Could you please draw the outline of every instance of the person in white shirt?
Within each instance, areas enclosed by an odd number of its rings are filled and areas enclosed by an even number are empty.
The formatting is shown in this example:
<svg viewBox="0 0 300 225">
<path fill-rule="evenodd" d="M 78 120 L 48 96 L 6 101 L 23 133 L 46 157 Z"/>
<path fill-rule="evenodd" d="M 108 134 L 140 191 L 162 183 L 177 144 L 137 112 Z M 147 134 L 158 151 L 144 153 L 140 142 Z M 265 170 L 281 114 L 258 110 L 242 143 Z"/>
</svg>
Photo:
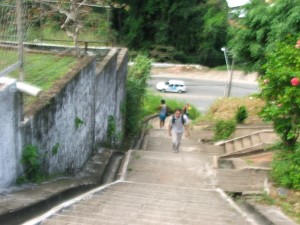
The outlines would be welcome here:
<svg viewBox="0 0 300 225">
<path fill-rule="evenodd" d="M 171 118 L 170 120 L 169 127 L 168 132 L 169 130 L 169 135 L 172 136 L 172 147 L 174 152 L 178 153 L 181 141 L 182 136 L 185 130 L 186 136 L 187 137 L 189 137 L 190 133 L 189 132 L 188 119 L 186 115 L 182 115 L 181 110 L 180 108 L 176 109 L 174 114 Z"/>
</svg>

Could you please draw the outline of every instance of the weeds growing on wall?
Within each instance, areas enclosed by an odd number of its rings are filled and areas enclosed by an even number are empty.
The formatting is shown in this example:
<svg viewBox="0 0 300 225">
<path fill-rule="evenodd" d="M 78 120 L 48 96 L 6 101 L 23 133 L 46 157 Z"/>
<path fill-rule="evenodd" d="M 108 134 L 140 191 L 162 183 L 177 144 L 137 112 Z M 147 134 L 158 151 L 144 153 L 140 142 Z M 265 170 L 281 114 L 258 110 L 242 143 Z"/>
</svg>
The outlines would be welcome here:
<svg viewBox="0 0 300 225">
<path fill-rule="evenodd" d="M 42 176 L 41 173 L 41 167 L 38 150 L 37 146 L 31 145 L 27 145 L 23 151 L 22 157 L 21 161 L 24 166 L 25 177 L 27 181 L 36 182 L 40 180 Z"/>
<path fill-rule="evenodd" d="M 75 125 L 76 131 L 81 125 L 85 124 L 83 123 L 85 122 L 78 117 L 76 117 L 75 120 Z"/>
<path fill-rule="evenodd" d="M 61 144 L 57 143 L 52 147 L 52 155 L 56 155 L 58 152 L 58 148 L 59 150 L 60 145 Z"/>
</svg>

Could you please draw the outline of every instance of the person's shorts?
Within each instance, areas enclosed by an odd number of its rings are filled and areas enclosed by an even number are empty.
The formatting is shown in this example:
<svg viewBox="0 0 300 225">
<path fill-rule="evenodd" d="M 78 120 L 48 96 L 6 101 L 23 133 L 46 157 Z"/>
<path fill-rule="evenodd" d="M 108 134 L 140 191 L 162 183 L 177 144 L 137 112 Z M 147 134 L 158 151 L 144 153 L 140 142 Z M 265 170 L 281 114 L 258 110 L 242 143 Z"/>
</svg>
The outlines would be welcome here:
<svg viewBox="0 0 300 225">
<path fill-rule="evenodd" d="M 160 114 L 159 117 L 161 121 L 164 121 L 166 119 L 166 115 L 164 115 Z"/>
</svg>

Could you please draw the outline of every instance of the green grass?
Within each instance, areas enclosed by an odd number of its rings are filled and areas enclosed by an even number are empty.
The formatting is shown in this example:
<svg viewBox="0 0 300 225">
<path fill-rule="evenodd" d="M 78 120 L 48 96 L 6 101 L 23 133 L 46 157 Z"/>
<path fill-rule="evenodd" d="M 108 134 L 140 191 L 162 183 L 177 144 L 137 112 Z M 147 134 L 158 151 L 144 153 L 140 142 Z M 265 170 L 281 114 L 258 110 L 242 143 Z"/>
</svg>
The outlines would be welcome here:
<svg viewBox="0 0 300 225">
<path fill-rule="evenodd" d="M 221 71 L 227 71 L 227 67 L 226 64 L 224 65 L 218 66 L 213 68 L 214 70 Z M 232 69 L 237 70 L 243 70 L 243 66 L 241 65 L 234 65 L 234 68 Z M 229 66 L 229 69 L 231 69 L 231 63 Z"/>
<path fill-rule="evenodd" d="M 47 54 L 26 53 L 24 59 L 24 64 L 25 82 L 35 85 L 39 87 L 44 90 L 48 90 L 53 84 L 56 80 L 63 76 L 69 71 L 71 67 L 77 63 L 77 59 L 75 57 L 69 56 L 60 57 L 58 56 Z M 5 54 L 14 54 L 9 51 L 3 52 L 3 50 L 0 50 L 0 62 L 2 57 L 5 57 Z M 18 79 L 19 73 L 16 71 L 9 74 L 10 77 Z"/>
<path fill-rule="evenodd" d="M 12 51 L 14 50 L 8 51 L 4 51 L 0 49 L 0 71 L 4 70 L 4 69 L 13 64 L 17 62 L 18 60 L 18 51 L 16 50 Z"/>
<path fill-rule="evenodd" d="M 45 26 L 42 30 L 36 27 L 30 27 L 28 30 L 26 39 L 31 42 L 36 40 L 41 41 L 52 44 L 60 44 L 72 46 L 74 45 L 73 41 L 70 37 L 66 36 L 66 34 L 63 30 L 55 28 L 52 26 Z M 91 30 L 91 28 L 85 28 L 85 27 L 80 31 L 78 39 L 80 41 L 87 41 L 102 42 L 100 43 L 92 43 L 88 45 L 97 46 L 103 46 L 103 43 L 107 43 L 108 32 L 105 28 L 101 27 L 98 27 L 98 30 Z M 83 42 L 79 42 L 79 44 L 82 48 L 84 46 Z M 101 34 L 96 34 L 99 33 Z"/>
<path fill-rule="evenodd" d="M 55 81 L 59 79 L 65 75 L 78 61 L 75 57 L 69 56 L 65 56 L 61 57 L 56 55 L 47 54 L 29 53 L 24 53 L 24 66 L 25 82 L 29 83 L 38 87 L 45 91 L 52 87 Z M 0 62 L 5 62 L 5 65 L 0 63 L 0 70 L 2 70 L 8 66 L 16 63 L 17 58 L 16 51 L 12 51 L 8 50 L 5 51 L 0 49 Z M 36 98 L 29 96 L 25 95 L 24 102 L 26 106 Z M 19 79 L 19 71 L 13 71 L 8 76 L 12 78 Z"/>
</svg>

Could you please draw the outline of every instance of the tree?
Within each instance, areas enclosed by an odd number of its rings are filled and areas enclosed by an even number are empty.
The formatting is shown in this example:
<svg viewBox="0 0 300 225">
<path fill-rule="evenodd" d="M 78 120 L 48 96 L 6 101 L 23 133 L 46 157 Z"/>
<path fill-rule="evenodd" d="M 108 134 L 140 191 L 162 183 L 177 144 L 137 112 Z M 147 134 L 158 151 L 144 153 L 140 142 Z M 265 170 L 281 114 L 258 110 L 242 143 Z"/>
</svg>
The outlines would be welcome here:
<svg viewBox="0 0 300 225">
<path fill-rule="evenodd" d="M 226 43 L 227 15 L 227 5 L 225 0 L 192 0 L 188 1 L 176 0 L 153 0 L 149 1 L 129 0 L 116 0 L 123 8 L 122 12 L 114 13 L 114 21 L 120 21 L 120 15 L 124 18 L 122 23 L 115 23 L 114 29 L 118 29 L 120 36 L 127 46 L 134 50 L 159 51 L 161 48 L 164 53 L 172 55 L 172 59 L 183 62 L 190 62 L 220 64 L 220 61 L 215 62 L 215 58 L 222 59 L 222 63 L 224 63 L 222 53 L 219 49 Z M 214 58 L 208 58 L 213 56 Z"/>
<path fill-rule="evenodd" d="M 260 82 L 262 91 L 261 92 L 262 98 L 266 101 L 266 105 L 263 109 L 261 113 L 262 118 L 266 121 L 272 121 L 276 132 L 280 136 L 283 143 L 288 146 L 293 146 L 295 144 L 300 132 L 300 88 L 299 84 L 300 76 L 300 41 L 296 42 L 297 38 L 300 38 L 300 33 L 297 37 L 289 35 L 284 42 L 279 42 L 274 43 L 275 48 L 271 51 L 269 51 L 266 57 L 267 61 L 265 68 L 265 74 L 263 78 Z"/>
<path fill-rule="evenodd" d="M 83 12 L 80 10 L 87 0 L 59 0 L 55 2 L 50 1 L 46 0 L 42 0 L 42 3 L 52 8 L 52 10 L 57 11 L 65 16 L 65 18 L 61 26 L 61 29 L 63 29 L 68 37 L 72 38 L 74 42 L 75 50 L 77 55 L 79 55 L 78 40 L 78 36 L 80 31 L 83 27 L 83 23 L 80 19 L 80 14 Z"/>
<path fill-rule="evenodd" d="M 263 0 L 253 0 L 244 7 L 245 13 L 245 18 L 235 18 L 234 23 L 229 30 L 229 37 L 228 46 L 237 62 L 243 63 L 246 71 L 257 71 L 262 74 L 265 72 L 263 66 L 266 62 L 266 56 L 265 58 L 266 51 L 271 51 L 274 47 L 274 41 L 283 41 L 288 33 L 295 36 L 300 30 L 300 0 L 275 0 L 269 3 Z"/>
</svg>

